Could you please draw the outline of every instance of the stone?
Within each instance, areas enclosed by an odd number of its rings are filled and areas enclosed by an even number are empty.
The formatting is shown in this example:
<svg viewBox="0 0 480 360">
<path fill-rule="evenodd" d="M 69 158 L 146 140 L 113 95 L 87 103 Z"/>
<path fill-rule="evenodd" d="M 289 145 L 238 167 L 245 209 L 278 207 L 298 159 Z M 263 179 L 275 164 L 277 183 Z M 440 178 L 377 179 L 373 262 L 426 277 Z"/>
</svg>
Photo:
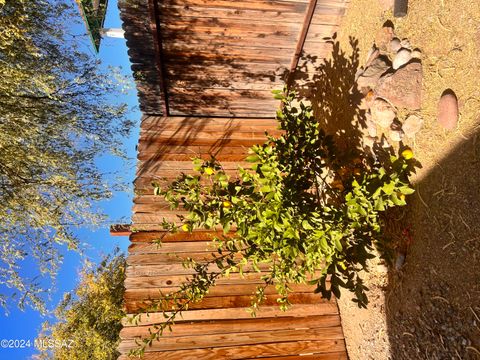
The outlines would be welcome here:
<svg viewBox="0 0 480 360">
<path fill-rule="evenodd" d="M 452 130 L 456 128 L 458 120 L 459 114 L 458 104 L 458 100 L 455 94 L 452 90 L 449 89 L 444 91 L 439 101 L 438 106 L 438 123 L 444 128 L 448 130 Z"/>
<path fill-rule="evenodd" d="M 359 77 L 363 74 L 364 70 L 364 69 L 365 68 L 361 67 L 358 69 L 357 70 L 355 74 L 355 81 L 357 81 Z"/>
<path fill-rule="evenodd" d="M 403 131 L 407 137 L 412 138 L 420 131 L 423 126 L 423 122 L 424 123 L 423 119 L 416 115 L 409 115 L 406 119 L 402 127 Z"/>
<path fill-rule="evenodd" d="M 394 4 L 394 0 L 378 0 L 378 2 L 383 11 L 387 11 L 393 9 Z"/>
<path fill-rule="evenodd" d="M 407 39 L 405 38 L 401 40 L 401 46 L 404 48 L 410 49 L 411 50 L 412 49 L 410 41 Z"/>
<path fill-rule="evenodd" d="M 358 76 L 357 83 L 358 88 L 369 88 L 374 89 L 376 86 L 380 78 L 386 71 L 390 69 L 391 66 L 389 60 L 382 56 L 375 59 L 368 68 L 366 68 L 362 75 Z"/>
<path fill-rule="evenodd" d="M 412 59 L 412 55 L 410 50 L 403 48 L 398 51 L 393 60 L 392 64 L 392 68 L 395 70 L 399 69 L 401 67 L 406 64 Z"/>
<path fill-rule="evenodd" d="M 403 139 L 404 135 L 404 133 L 402 129 L 398 129 L 400 130 L 391 130 L 390 135 L 390 139 L 395 142 L 399 142 Z"/>
<path fill-rule="evenodd" d="M 419 110 L 421 106 L 421 96 L 423 72 L 421 63 L 412 61 L 392 74 L 387 74 L 381 77 L 376 88 L 376 92 L 377 96 L 388 100 L 393 105 L 400 108 L 405 108 L 409 110 Z"/>
<path fill-rule="evenodd" d="M 411 52 L 412 58 L 421 59 L 422 57 L 422 53 L 420 49 L 415 49 Z"/>
<path fill-rule="evenodd" d="M 365 66 L 366 68 L 370 66 L 375 59 L 377 59 L 380 54 L 380 51 L 375 47 L 373 47 L 369 52 Z"/>
<path fill-rule="evenodd" d="M 392 106 L 388 102 L 383 99 L 378 98 L 374 100 L 371 109 L 372 121 L 381 127 L 386 128 L 390 127 L 392 123 L 396 116 L 395 112 Z"/>
<path fill-rule="evenodd" d="M 390 51 L 395 53 L 399 51 L 402 48 L 400 40 L 397 38 L 393 38 L 391 42 L 390 43 Z"/>
<path fill-rule="evenodd" d="M 389 26 L 385 26 L 380 29 L 376 35 L 375 39 L 375 43 L 378 48 L 385 51 L 387 50 L 390 43 L 394 36 L 394 34 L 393 27 Z"/>
</svg>

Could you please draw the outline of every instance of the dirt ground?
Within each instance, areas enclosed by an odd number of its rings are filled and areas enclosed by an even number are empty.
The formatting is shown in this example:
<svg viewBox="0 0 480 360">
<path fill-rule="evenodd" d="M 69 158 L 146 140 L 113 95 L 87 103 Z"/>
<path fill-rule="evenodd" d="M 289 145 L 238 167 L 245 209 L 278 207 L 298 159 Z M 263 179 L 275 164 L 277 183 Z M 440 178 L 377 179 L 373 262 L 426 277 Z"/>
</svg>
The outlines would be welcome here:
<svg viewBox="0 0 480 360">
<path fill-rule="evenodd" d="M 383 10 L 378 0 L 351 0 L 338 36 L 342 48 L 349 50 L 349 36 L 359 41 L 360 65 L 366 61 L 366 56 L 374 41 L 375 35 L 385 21 L 392 20 L 398 38 L 408 38 L 413 46 L 422 49 L 423 76 L 422 109 L 418 113 L 426 123 L 415 139 L 407 140 L 422 166 L 412 180 L 417 192 L 410 197 L 408 206 L 388 218 L 386 233 L 395 243 L 405 246 L 409 243 L 403 268 L 397 270 L 373 263 L 370 273 L 365 275 L 370 301 L 369 309 L 359 310 L 346 293 L 339 301 L 350 360 L 480 359 L 480 103 L 480 2 L 476 0 L 410 0 L 407 18 L 395 19 L 390 10 Z M 447 132 L 437 124 L 437 104 L 442 92 L 449 88 L 456 92 L 459 102 L 460 115 L 457 129 Z"/>
</svg>

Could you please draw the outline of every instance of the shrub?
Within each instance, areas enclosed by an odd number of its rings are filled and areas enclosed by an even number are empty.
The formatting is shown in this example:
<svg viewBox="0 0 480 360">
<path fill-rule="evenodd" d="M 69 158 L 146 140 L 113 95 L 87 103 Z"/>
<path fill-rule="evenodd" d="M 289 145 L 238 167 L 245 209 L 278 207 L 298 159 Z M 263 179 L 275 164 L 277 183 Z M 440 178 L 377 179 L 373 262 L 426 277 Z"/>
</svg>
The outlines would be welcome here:
<svg viewBox="0 0 480 360">
<path fill-rule="evenodd" d="M 182 206 L 189 214 L 180 218 L 182 225 L 164 222 L 164 228 L 174 232 L 200 229 L 223 230 L 223 234 L 214 239 L 217 251 L 210 263 L 198 263 L 188 258 L 186 264 L 196 270 L 196 275 L 176 293 L 167 295 L 149 309 L 155 311 L 175 310 L 164 314 L 169 320 L 157 326 L 150 338 L 144 340 L 143 347 L 148 345 L 173 323 L 177 314 L 188 308 L 189 303 L 200 301 L 219 277 L 227 276 L 232 271 L 242 272 L 246 267 L 266 271 L 252 301 L 252 312 L 256 310 L 264 297 L 264 289 L 270 285 L 275 286 L 281 308 L 286 309 L 289 303 L 290 284 L 316 284 L 316 291 L 329 300 L 332 293 L 340 298 L 342 288 L 352 291 L 358 306 L 365 307 L 368 303 L 366 289 L 358 272 L 367 269 L 367 260 L 375 256 L 375 248 L 382 246 L 380 214 L 389 208 L 406 205 L 405 196 L 414 193 L 407 176 L 413 169 L 413 159 L 409 156 L 374 157 L 359 149 L 340 150 L 335 143 L 335 138 L 322 130 L 310 107 L 302 103 L 294 107 L 295 95 L 276 92 L 276 97 L 282 99 L 282 108 L 276 114 L 283 135 L 277 138 L 271 137 L 262 145 L 253 146 L 246 160 L 252 164 L 250 169 L 238 168 L 238 176 L 229 176 L 214 157 L 207 161 L 194 159 L 195 175 L 183 174 L 165 189 L 156 186 L 155 193 L 164 197 L 174 210 Z M 211 263 L 215 263 L 217 270 L 212 271 Z"/>
</svg>

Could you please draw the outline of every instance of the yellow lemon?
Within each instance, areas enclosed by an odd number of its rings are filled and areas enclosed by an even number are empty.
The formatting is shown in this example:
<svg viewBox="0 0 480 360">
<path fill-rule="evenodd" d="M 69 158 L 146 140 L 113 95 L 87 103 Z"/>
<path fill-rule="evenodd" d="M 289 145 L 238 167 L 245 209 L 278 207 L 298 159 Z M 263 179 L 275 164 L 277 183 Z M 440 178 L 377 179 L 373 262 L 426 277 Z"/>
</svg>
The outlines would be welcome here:
<svg viewBox="0 0 480 360">
<path fill-rule="evenodd" d="M 206 169 L 205 167 L 205 171 L 204 169 L 205 174 L 210 175 L 214 174 L 215 171 L 214 170 L 212 167 L 207 167 Z"/>
<path fill-rule="evenodd" d="M 414 155 L 412 150 L 408 148 L 404 150 L 403 150 L 401 154 L 404 159 L 408 160 L 412 159 Z"/>
<path fill-rule="evenodd" d="M 223 201 L 223 207 L 228 208 L 230 208 L 232 205 L 230 201 Z"/>
<path fill-rule="evenodd" d="M 182 228 L 183 231 L 188 232 L 189 230 L 189 226 L 187 224 L 183 224 L 181 228 Z"/>
</svg>

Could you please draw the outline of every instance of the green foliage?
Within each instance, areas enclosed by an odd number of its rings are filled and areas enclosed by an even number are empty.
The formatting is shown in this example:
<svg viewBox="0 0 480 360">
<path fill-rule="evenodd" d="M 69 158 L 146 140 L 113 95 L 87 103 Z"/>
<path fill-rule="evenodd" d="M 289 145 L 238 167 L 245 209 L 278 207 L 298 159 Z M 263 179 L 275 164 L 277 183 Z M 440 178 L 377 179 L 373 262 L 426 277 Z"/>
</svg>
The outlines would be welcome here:
<svg viewBox="0 0 480 360">
<path fill-rule="evenodd" d="M 86 264 L 81 273 L 81 279 L 74 292 L 65 294 L 64 299 L 56 310 L 57 323 L 53 324 L 45 323 L 40 339 L 53 340 L 60 344 L 65 344 L 68 346 L 41 349 L 40 359 L 65 360 L 115 360 L 119 355 L 116 349 L 119 342 L 119 333 L 122 327 L 121 320 L 124 316 L 123 307 L 123 300 L 126 263 L 124 255 L 117 252 L 110 256 L 106 256 L 96 268 Z"/>
<path fill-rule="evenodd" d="M 342 288 L 353 292 L 358 306 L 365 307 L 368 302 L 365 286 L 359 274 L 361 270 L 367 270 L 367 260 L 374 257 L 375 247 L 381 245 L 381 231 L 380 214 L 391 207 L 406 205 L 405 196 L 414 192 L 407 178 L 414 165 L 412 160 L 393 156 L 381 161 L 357 149 L 339 150 L 335 144 L 335 138 L 325 133 L 312 114 L 312 108 L 301 103 L 294 107 L 295 95 L 276 92 L 276 97 L 283 100 L 283 106 L 277 116 L 283 135 L 278 138 L 271 137 L 262 145 L 254 146 L 246 160 L 252 163 L 251 169 L 238 168 L 238 176 L 230 177 L 213 157 L 210 161 L 194 160 L 195 175 L 183 174 L 166 189 L 156 188 L 155 193 L 164 196 L 173 209 L 183 207 L 189 214 L 180 218 L 182 225 L 164 223 L 165 228 L 172 231 L 193 231 L 197 229 L 223 229 L 223 235 L 215 239 L 218 251 L 211 263 L 201 264 L 187 259 L 186 266 L 193 267 L 197 274 L 176 293 L 167 295 L 147 311 L 163 311 L 167 321 L 159 326 L 135 353 L 139 353 L 156 339 L 173 323 L 178 313 L 187 309 L 190 303 L 200 301 L 219 277 L 226 276 L 232 271 L 243 271 L 247 268 L 268 273 L 263 276 L 264 284 L 258 287 L 252 301 L 253 313 L 263 300 L 265 288 L 270 285 L 275 286 L 279 296 L 277 300 L 282 309 L 287 309 L 289 302 L 290 284 L 315 283 L 317 292 L 328 299 L 333 295 L 340 297 Z"/>
<path fill-rule="evenodd" d="M 16 294 L 15 302 L 23 309 L 26 305 L 44 311 L 44 296 L 50 291 L 40 284 L 48 284 L 48 279 L 54 277 L 61 261 L 59 246 L 64 245 L 71 249 L 78 249 L 78 241 L 72 233 L 73 226 L 97 224 L 104 219 L 93 206 L 94 202 L 111 197 L 111 188 L 105 181 L 95 162 L 97 157 L 108 153 L 121 154 L 123 136 L 128 135 L 132 123 L 125 118 L 126 108 L 124 104 L 112 103 L 112 99 L 121 89 L 124 80 L 117 81 L 111 72 L 102 72 L 97 61 L 78 49 L 80 42 L 66 31 L 73 19 L 78 18 L 77 10 L 61 1 L 51 0 L 10 0 L 0 3 L 0 242 L 0 284 L 2 288 L 0 295 L 0 305 L 5 307 L 8 298 L 12 293 Z M 37 262 L 39 271 L 30 273 L 28 278 L 20 273 L 23 261 Z"/>
</svg>

